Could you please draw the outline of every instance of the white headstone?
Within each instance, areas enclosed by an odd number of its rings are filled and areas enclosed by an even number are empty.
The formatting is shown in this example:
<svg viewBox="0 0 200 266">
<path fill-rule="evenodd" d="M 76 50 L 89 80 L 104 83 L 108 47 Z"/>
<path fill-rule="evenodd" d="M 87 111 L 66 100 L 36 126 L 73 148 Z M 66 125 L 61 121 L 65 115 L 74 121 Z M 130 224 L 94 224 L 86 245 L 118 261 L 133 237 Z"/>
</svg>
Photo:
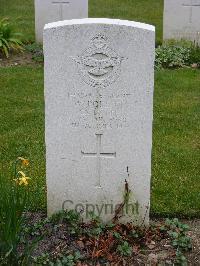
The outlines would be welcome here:
<svg viewBox="0 0 200 266">
<path fill-rule="evenodd" d="M 120 221 L 148 222 L 149 215 L 150 193 L 151 161 L 153 95 L 154 69 L 154 51 L 155 39 L 153 26 L 129 21 L 105 19 L 84 19 L 52 23 L 45 26 L 44 35 L 45 75 L 45 96 L 46 108 L 45 112 L 46 130 L 46 159 L 48 210 L 49 215 L 63 208 L 72 209 L 82 212 L 83 218 L 87 220 L 90 211 L 101 217 L 107 223 L 120 209 L 120 204 L 124 204 L 122 216 Z"/>
<path fill-rule="evenodd" d="M 178 39 L 176 40 L 184 39 L 194 41 L 200 44 L 200 0 L 165 0 L 164 3 L 164 15 L 163 36 L 164 40 L 171 39 Z"/>
<path fill-rule="evenodd" d="M 43 31 L 45 24 L 52 22 L 53 22 L 72 19 L 87 18 L 88 16 L 88 0 L 35 0 L 35 29 L 36 41 L 40 43 L 44 42 L 43 41 Z"/>
</svg>

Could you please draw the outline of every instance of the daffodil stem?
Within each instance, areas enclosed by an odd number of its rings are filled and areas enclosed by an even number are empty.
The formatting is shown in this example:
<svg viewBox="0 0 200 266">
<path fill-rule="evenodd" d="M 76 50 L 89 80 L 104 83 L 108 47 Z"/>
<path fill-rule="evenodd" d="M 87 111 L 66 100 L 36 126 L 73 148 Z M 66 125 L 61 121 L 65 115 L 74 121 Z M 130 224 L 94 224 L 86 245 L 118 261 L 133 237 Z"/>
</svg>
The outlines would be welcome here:
<svg viewBox="0 0 200 266">
<path fill-rule="evenodd" d="M 14 175 L 16 179 L 17 176 L 17 164 L 18 160 L 16 160 L 14 164 Z"/>
</svg>

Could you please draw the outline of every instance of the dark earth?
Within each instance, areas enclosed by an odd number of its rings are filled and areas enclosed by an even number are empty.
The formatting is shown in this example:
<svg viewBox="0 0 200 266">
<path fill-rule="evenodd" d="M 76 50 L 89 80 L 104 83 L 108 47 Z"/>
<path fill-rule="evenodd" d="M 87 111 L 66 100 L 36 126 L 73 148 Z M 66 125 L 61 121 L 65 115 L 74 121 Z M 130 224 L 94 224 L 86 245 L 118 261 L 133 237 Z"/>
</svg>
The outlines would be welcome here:
<svg viewBox="0 0 200 266">
<path fill-rule="evenodd" d="M 138 232 L 144 232 L 130 244 L 132 251 L 132 256 L 123 256 L 116 253 L 115 239 L 109 234 L 109 230 L 104 230 L 100 233 L 96 235 L 92 233 L 94 229 L 98 230 L 99 226 L 93 222 L 86 224 L 72 225 L 71 220 L 68 224 L 66 221 L 57 219 L 53 222 L 44 222 L 41 227 L 41 221 L 45 221 L 46 217 L 45 213 L 41 212 L 27 213 L 27 226 L 35 229 L 28 232 L 29 242 L 36 238 L 35 237 L 43 235 L 43 239 L 39 242 L 32 255 L 35 258 L 39 257 L 43 254 L 48 254 L 48 258 L 52 258 L 55 259 L 59 257 L 59 254 L 66 254 L 68 255 L 78 251 L 84 258 L 72 265 L 86 266 L 95 265 L 200 265 L 200 220 L 196 219 L 190 220 L 180 220 L 181 224 L 186 224 L 190 227 L 186 235 L 192 239 L 192 248 L 183 252 L 187 262 L 176 263 L 176 251 L 169 237 L 161 232 L 159 228 L 161 228 L 166 220 L 163 219 L 152 219 L 150 227 L 148 228 L 137 229 L 128 225 L 116 224 L 111 231 L 120 233 L 124 242 L 130 240 L 129 236 L 134 229 Z M 81 228 L 84 230 L 77 234 L 72 232 L 70 228 L 74 228 L 78 230 Z M 158 228 L 155 230 L 151 228 Z"/>
</svg>

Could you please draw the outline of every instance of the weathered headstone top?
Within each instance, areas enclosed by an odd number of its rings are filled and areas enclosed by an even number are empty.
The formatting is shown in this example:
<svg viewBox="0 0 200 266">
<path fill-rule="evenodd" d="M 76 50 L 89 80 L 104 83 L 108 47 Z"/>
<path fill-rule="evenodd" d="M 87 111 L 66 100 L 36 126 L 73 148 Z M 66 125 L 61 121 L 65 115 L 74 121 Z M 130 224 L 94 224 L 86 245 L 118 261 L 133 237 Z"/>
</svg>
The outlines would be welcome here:
<svg viewBox="0 0 200 266">
<path fill-rule="evenodd" d="M 47 183 L 48 199 L 48 214 L 51 214 L 63 208 L 75 209 L 81 211 L 84 218 L 87 219 L 90 211 L 101 217 L 105 221 L 109 221 L 123 206 L 121 221 L 127 221 L 131 220 L 139 222 L 143 220 L 148 224 L 150 197 L 151 158 L 152 129 L 154 54 L 154 27 L 149 25 L 127 21 L 104 19 L 82 19 L 52 23 L 45 26 L 44 37 L 45 70 L 46 140 Z"/>
<path fill-rule="evenodd" d="M 44 42 L 43 41 L 43 31 L 45 24 L 52 22 L 53 22 L 72 19 L 87 18 L 88 16 L 88 0 L 35 0 L 35 27 L 36 41 L 40 43 Z"/>
<path fill-rule="evenodd" d="M 200 0 L 165 0 L 164 3 L 164 15 L 163 32 L 163 36 L 165 40 L 170 39 L 178 39 L 176 40 L 184 39 L 188 40 L 195 41 L 200 44 Z"/>
</svg>

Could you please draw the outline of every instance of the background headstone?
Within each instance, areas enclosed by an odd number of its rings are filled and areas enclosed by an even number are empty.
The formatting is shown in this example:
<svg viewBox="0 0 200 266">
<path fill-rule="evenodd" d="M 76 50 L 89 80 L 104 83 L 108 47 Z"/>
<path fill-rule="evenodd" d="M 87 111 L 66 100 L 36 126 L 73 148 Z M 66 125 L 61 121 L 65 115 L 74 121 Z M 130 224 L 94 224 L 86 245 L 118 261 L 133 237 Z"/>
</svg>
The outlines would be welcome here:
<svg viewBox="0 0 200 266">
<path fill-rule="evenodd" d="M 42 43 L 43 39 L 43 31 L 45 24 L 52 22 L 53 22 L 72 19 L 87 18 L 88 16 L 88 0 L 35 0 L 35 27 L 36 41 L 40 43 Z"/>
<path fill-rule="evenodd" d="M 164 40 L 171 39 L 178 39 L 176 40 L 184 39 L 194 41 L 200 44 L 200 0 L 165 0 L 164 3 L 164 15 L 163 36 Z"/>
<path fill-rule="evenodd" d="M 88 218 L 89 211 L 94 212 L 105 221 L 109 221 L 115 214 L 115 210 L 120 210 L 120 204 L 125 203 L 127 208 L 120 221 L 127 221 L 131 220 L 140 223 L 143 219 L 148 224 L 150 197 L 151 158 L 154 67 L 154 53 L 155 41 L 154 26 L 128 21 L 104 19 L 82 19 L 52 23 L 45 26 L 44 35 L 45 75 L 45 87 L 46 155 L 46 170 L 47 176 L 48 210 L 49 215 L 63 208 L 81 210 L 84 219 Z"/>
</svg>

